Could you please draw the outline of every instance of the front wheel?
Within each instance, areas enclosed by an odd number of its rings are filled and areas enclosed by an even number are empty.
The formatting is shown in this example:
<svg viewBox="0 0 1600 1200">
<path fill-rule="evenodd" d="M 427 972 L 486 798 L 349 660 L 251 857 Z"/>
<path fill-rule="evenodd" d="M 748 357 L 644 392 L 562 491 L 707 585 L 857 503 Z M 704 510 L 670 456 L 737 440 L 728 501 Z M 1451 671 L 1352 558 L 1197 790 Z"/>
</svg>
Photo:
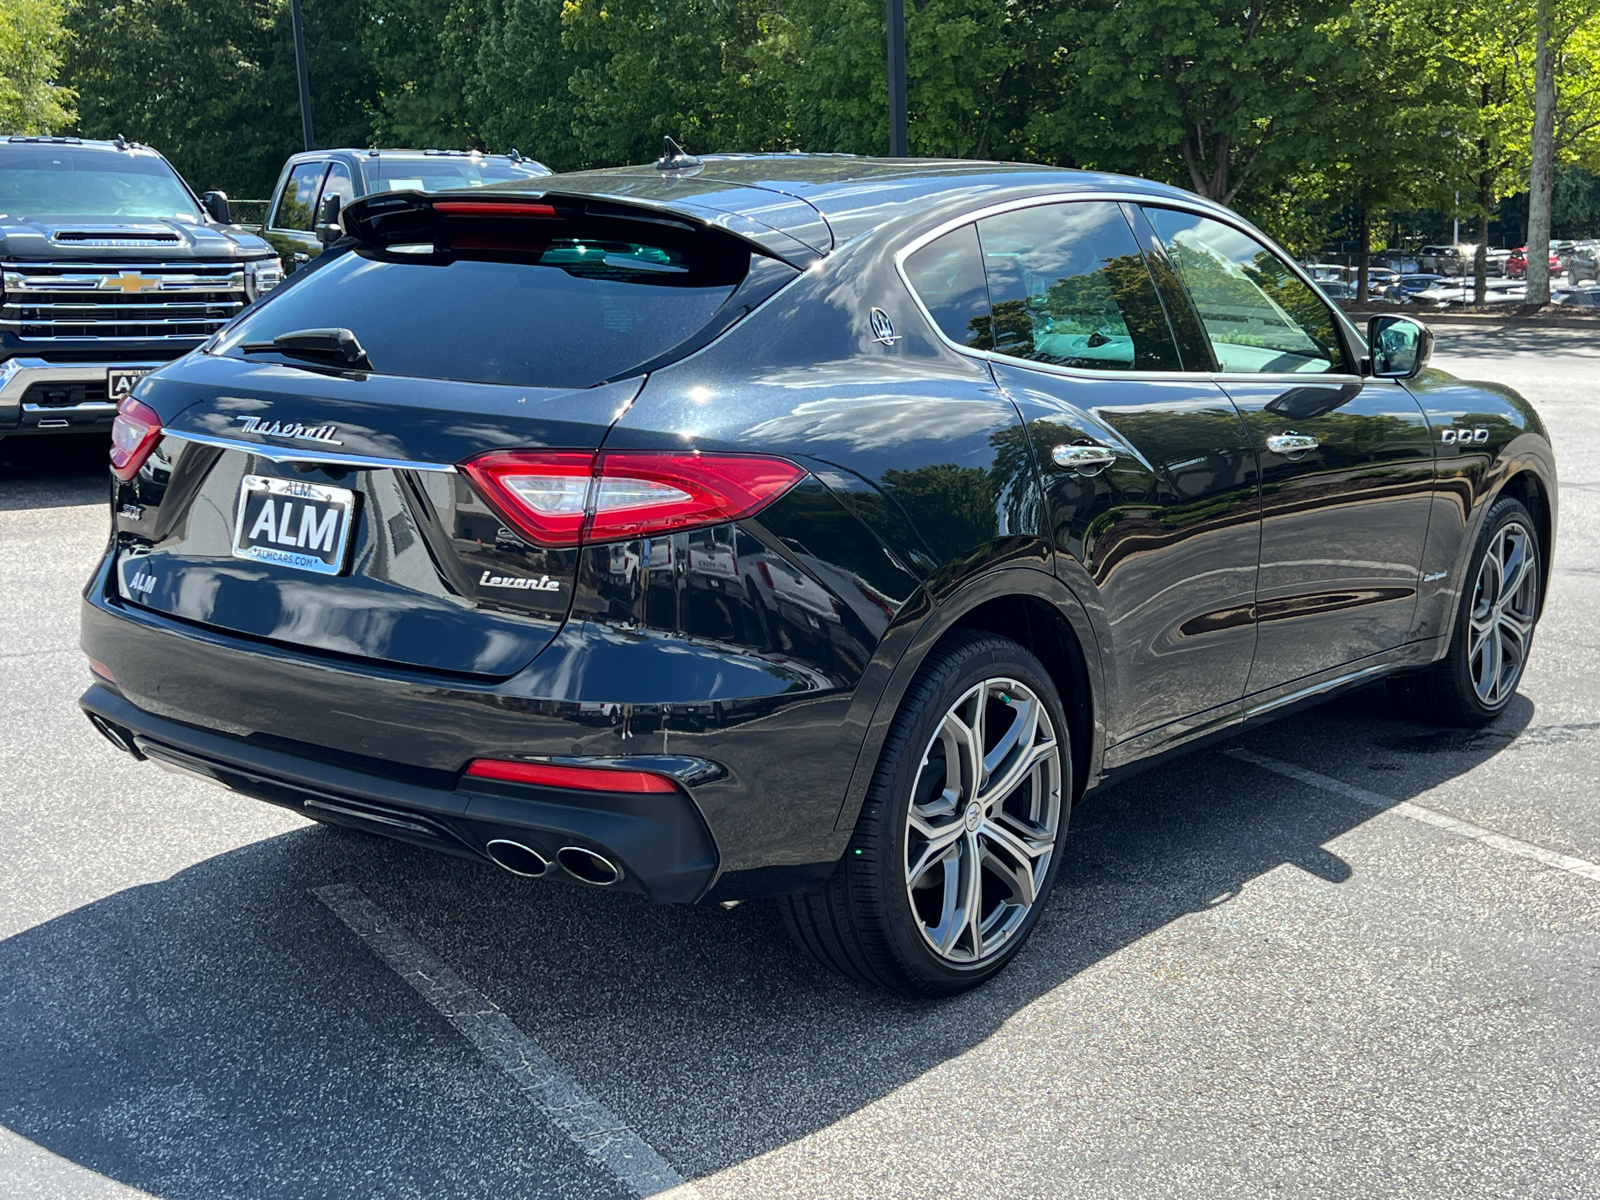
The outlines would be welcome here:
<svg viewBox="0 0 1600 1200">
<path fill-rule="evenodd" d="M 1543 593 L 1539 545 L 1532 516 L 1521 502 L 1509 497 L 1496 501 L 1487 518 L 1474 555 L 1470 587 L 1465 589 L 1450 645 L 1445 657 L 1423 672 L 1389 680 L 1390 695 L 1409 716 L 1432 723 L 1463 727 L 1481 726 L 1506 710 L 1525 671 Z"/>
<path fill-rule="evenodd" d="M 962 631 L 939 646 L 917 674 L 893 722 L 846 856 L 820 894 L 785 897 L 779 904 L 794 940 L 821 964 L 861 981 L 910 995 L 951 995 L 974 987 L 996 974 L 1014 957 L 1033 928 L 1054 883 L 1070 800 L 1071 762 L 1066 723 L 1055 688 L 1041 664 L 1025 648 L 1001 636 Z"/>
</svg>

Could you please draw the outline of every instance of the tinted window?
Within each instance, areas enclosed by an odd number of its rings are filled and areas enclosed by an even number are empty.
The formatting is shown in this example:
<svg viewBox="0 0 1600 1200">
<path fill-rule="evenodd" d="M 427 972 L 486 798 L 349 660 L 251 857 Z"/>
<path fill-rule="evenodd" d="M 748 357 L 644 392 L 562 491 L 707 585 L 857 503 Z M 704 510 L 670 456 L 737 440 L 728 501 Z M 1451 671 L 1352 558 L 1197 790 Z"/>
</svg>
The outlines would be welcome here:
<svg viewBox="0 0 1600 1200">
<path fill-rule="evenodd" d="M 706 325 L 743 279 L 751 261 L 749 251 L 726 237 L 696 234 L 649 244 L 572 228 L 565 222 L 540 222 L 542 239 L 534 243 L 465 221 L 450 235 L 455 252 L 437 252 L 432 245 L 409 244 L 404 252 L 361 249 L 338 255 L 270 296 L 218 344 L 217 352 L 242 357 L 241 345 L 269 344 L 279 334 L 310 328 L 346 327 L 355 333 L 377 373 L 542 387 L 580 388 L 620 376 L 673 348 Z"/>
<path fill-rule="evenodd" d="M 525 180 L 549 174 L 547 170 L 530 163 L 517 164 L 505 159 L 444 156 L 395 158 L 380 155 L 362 162 L 369 192 L 400 190 L 427 192 L 483 186 L 487 184 Z"/>
<path fill-rule="evenodd" d="M 341 208 L 349 205 L 355 198 L 353 185 L 349 170 L 341 163 L 335 162 L 330 165 L 326 179 L 323 184 L 321 196 L 324 200 L 331 195 L 336 195 L 340 198 Z M 321 202 L 319 199 L 319 216 Z"/>
<path fill-rule="evenodd" d="M 979 349 L 992 348 L 989 314 L 989 301 L 977 237 L 973 225 L 966 225 L 931 242 L 906 258 L 905 266 L 908 279 L 944 334 L 956 343 Z"/>
<path fill-rule="evenodd" d="M 191 194 L 168 163 L 152 154 L 85 150 L 59 146 L 0 148 L 0 211 L 15 216 L 54 215 L 87 215 L 136 218 L 180 217 L 198 221 L 201 217 Z"/>
<path fill-rule="evenodd" d="M 1246 373 L 1324 373 L 1348 370 L 1331 310 L 1326 301 L 1260 242 L 1228 225 L 1187 212 L 1152 208 L 1145 210 L 1168 249 L 1170 259 L 1185 284 L 1223 371 Z"/>
<path fill-rule="evenodd" d="M 323 174 L 328 166 L 327 162 L 309 162 L 295 167 L 286 184 L 270 224 L 272 228 L 309 231 L 313 228 L 314 210 Z"/>
<path fill-rule="evenodd" d="M 980 220 L 978 229 L 991 299 L 995 351 L 1015 357 L 1063 366 L 1107 370 L 1180 370 L 1179 358 L 1154 283 L 1121 208 L 1113 203 L 1070 203 L 1027 208 Z"/>
</svg>

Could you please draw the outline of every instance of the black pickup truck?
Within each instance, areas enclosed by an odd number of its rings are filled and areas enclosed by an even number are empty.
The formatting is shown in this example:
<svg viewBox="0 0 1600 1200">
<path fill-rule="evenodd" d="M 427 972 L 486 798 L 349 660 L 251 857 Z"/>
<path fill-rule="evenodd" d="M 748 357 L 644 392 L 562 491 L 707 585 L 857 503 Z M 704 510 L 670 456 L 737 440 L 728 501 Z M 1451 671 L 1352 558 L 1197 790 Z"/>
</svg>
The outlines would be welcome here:
<svg viewBox="0 0 1600 1200">
<path fill-rule="evenodd" d="M 59 137 L 9 137 L 0 143 L 0 436 L 110 430 L 117 403 L 143 374 L 195 348 L 260 294 L 282 281 L 282 265 L 268 242 L 231 224 L 226 197 L 218 192 L 199 198 L 160 154 L 136 143 Z"/>
</svg>

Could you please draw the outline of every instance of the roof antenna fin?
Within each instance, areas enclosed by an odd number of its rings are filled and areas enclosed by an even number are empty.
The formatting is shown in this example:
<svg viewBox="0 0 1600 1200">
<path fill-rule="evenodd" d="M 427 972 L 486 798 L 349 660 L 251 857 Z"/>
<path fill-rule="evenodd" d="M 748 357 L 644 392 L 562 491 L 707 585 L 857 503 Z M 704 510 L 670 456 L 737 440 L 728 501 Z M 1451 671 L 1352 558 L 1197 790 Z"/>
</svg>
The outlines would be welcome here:
<svg viewBox="0 0 1600 1200">
<path fill-rule="evenodd" d="M 677 142 L 669 136 L 663 136 L 663 154 L 654 164 L 658 170 L 664 171 L 677 170 L 698 167 L 703 165 L 700 159 L 685 152 Z"/>
</svg>

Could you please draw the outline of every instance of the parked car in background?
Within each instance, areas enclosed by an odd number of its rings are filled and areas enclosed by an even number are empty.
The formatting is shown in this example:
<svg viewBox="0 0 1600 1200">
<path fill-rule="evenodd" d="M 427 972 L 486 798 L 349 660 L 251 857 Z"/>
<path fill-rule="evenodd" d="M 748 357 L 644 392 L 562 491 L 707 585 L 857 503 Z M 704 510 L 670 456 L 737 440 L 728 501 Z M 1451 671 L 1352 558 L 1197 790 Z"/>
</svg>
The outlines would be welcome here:
<svg viewBox="0 0 1600 1200">
<path fill-rule="evenodd" d="M 1326 280 L 1343 280 L 1348 269 L 1344 264 L 1328 263 L 1305 263 L 1304 268 L 1314 281 L 1320 283 Z"/>
<path fill-rule="evenodd" d="M 1512 250 L 1505 266 L 1507 277 L 1511 279 L 1524 279 L 1527 271 L 1527 246 L 1522 246 Z M 1552 277 L 1560 276 L 1564 269 L 1560 256 L 1552 250 L 1549 255 L 1549 270 Z"/>
<path fill-rule="evenodd" d="M 1567 261 L 1567 273 L 1569 281 L 1574 284 L 1586 281 L 1600 282 L 1600 241 L 1583 241 L 1575 245 Z"/>
<path fill-rule="evenodd" d="M 1423 246 L 1418 252 L 1417 259 L 1420 272 L 1437 274 L 1444 276 L 1459 275 L 1463 273 L 1465 263 L 1470 262 L 1470 254 L 1474 248 L 1465 246 L 1436 244 Z"/>
<path fill-rule="evenodd" d="M 1552 239 L 1549 245 L 1551 256 L 1560 263 L 1559 270 L 1563 272 L 1567 270 L 1570 257 L 1577 244 L 1574 240 L 1563 239 Z M 1552 271 L 1558 269 L 1553 267 Z"/>
<path fill-rule="evenodd" d="M 80 633 L 93 683 L 80 701 L 101 733 L 133 760 L 149 758 L 303 814 L 547 879 L 681 903 L 775 897 L 791 934 L 817 962 L 867 984 L 933 997 L 974 988 L 1014 958 L 1051 897 L 1075 799 L 1138 764 L 1385 677 L 1400 713 L 1479 727 L 1512 706 L 1544 596 L 1558 503 L 1553 452 L 1537 412 L 1512 392 L 1427 369 L 1431 335 L 1420 323 L 1385 313 L 1358 331 L 1270 241 L 1230 210 L 1168 185 L 1097 173 L 982 162 L 674 152 L 657 163 L 431 193 L 412 188 L 356 200 L 343 215 L 344 248 L 254 308 L 204 348 L 143 381 L 119 414 L 106 552 L 83 592 Z M 1092 886 L 1080 887 L 1070 917 L 1093 937 Z M 372 858 L 405 873 L 417 860 L 371 846 Z"/>
<path fill-rule="evenodd" d="M 1600 286 L 1588 283 L 1574 287 L 1553 289 L 1552 294 L 1552 304 L 1588 309 L 1600 309 Z"/>
<path fill-rule="evenodd" d="M 1420 270 L 1415 256 L 1397 251 L 1386 251 L 1377 256 L 1375 261 L 1385 267 L 1399 274 L 1414 274 Z"/>
<path fill-rule="evenodd" d="M 157 151 L 132 142 L 13 136 L 0 144 L 0 436 L 110 431 L 117 406 L 145 373 L 193 349 L 281 278 L 281 265 L 267 242 L 230 224 L 225 197 L 209 192 L 204 203 Z"/>
<path fill-rule="evenodd" d="M 521 181 L 551 174 L 542 164 L 513 152 L 507 155 L 490 155 L 467 151 L 352 149 L 347 148 L 296 154 L 286 162 L 268 208 L 264 236 L 278 251 L 290 272 L 321 253 L 323 243 L 316 229 L 332 198 L 342 207 L 361 197 L 388 190 L 426 193 Z"/>
<path fill-rule="evenodd" d="M 1413 294 L 1411 298 L 1416 303 L 1445 307 L 1455 305 L 1472 304 L 1476 303 L 1476 288 L 1473 280 L 1443 279 L 1432 287 Z M 1517 280 L 1488 280 L 1484 303 L 1489 304 L 1521 302 L 1525 295 L 1525 285 Z"/>
<path fill-rule="evenodd" d="M 1444 277 L 1434 274 L 1415 273 L 1398 275 L 1384 290 L 1383 298 L 1393 302 L 1402 303 L 1410 301 L 1418 294 L 1438 284 Z"/>
</svg>

